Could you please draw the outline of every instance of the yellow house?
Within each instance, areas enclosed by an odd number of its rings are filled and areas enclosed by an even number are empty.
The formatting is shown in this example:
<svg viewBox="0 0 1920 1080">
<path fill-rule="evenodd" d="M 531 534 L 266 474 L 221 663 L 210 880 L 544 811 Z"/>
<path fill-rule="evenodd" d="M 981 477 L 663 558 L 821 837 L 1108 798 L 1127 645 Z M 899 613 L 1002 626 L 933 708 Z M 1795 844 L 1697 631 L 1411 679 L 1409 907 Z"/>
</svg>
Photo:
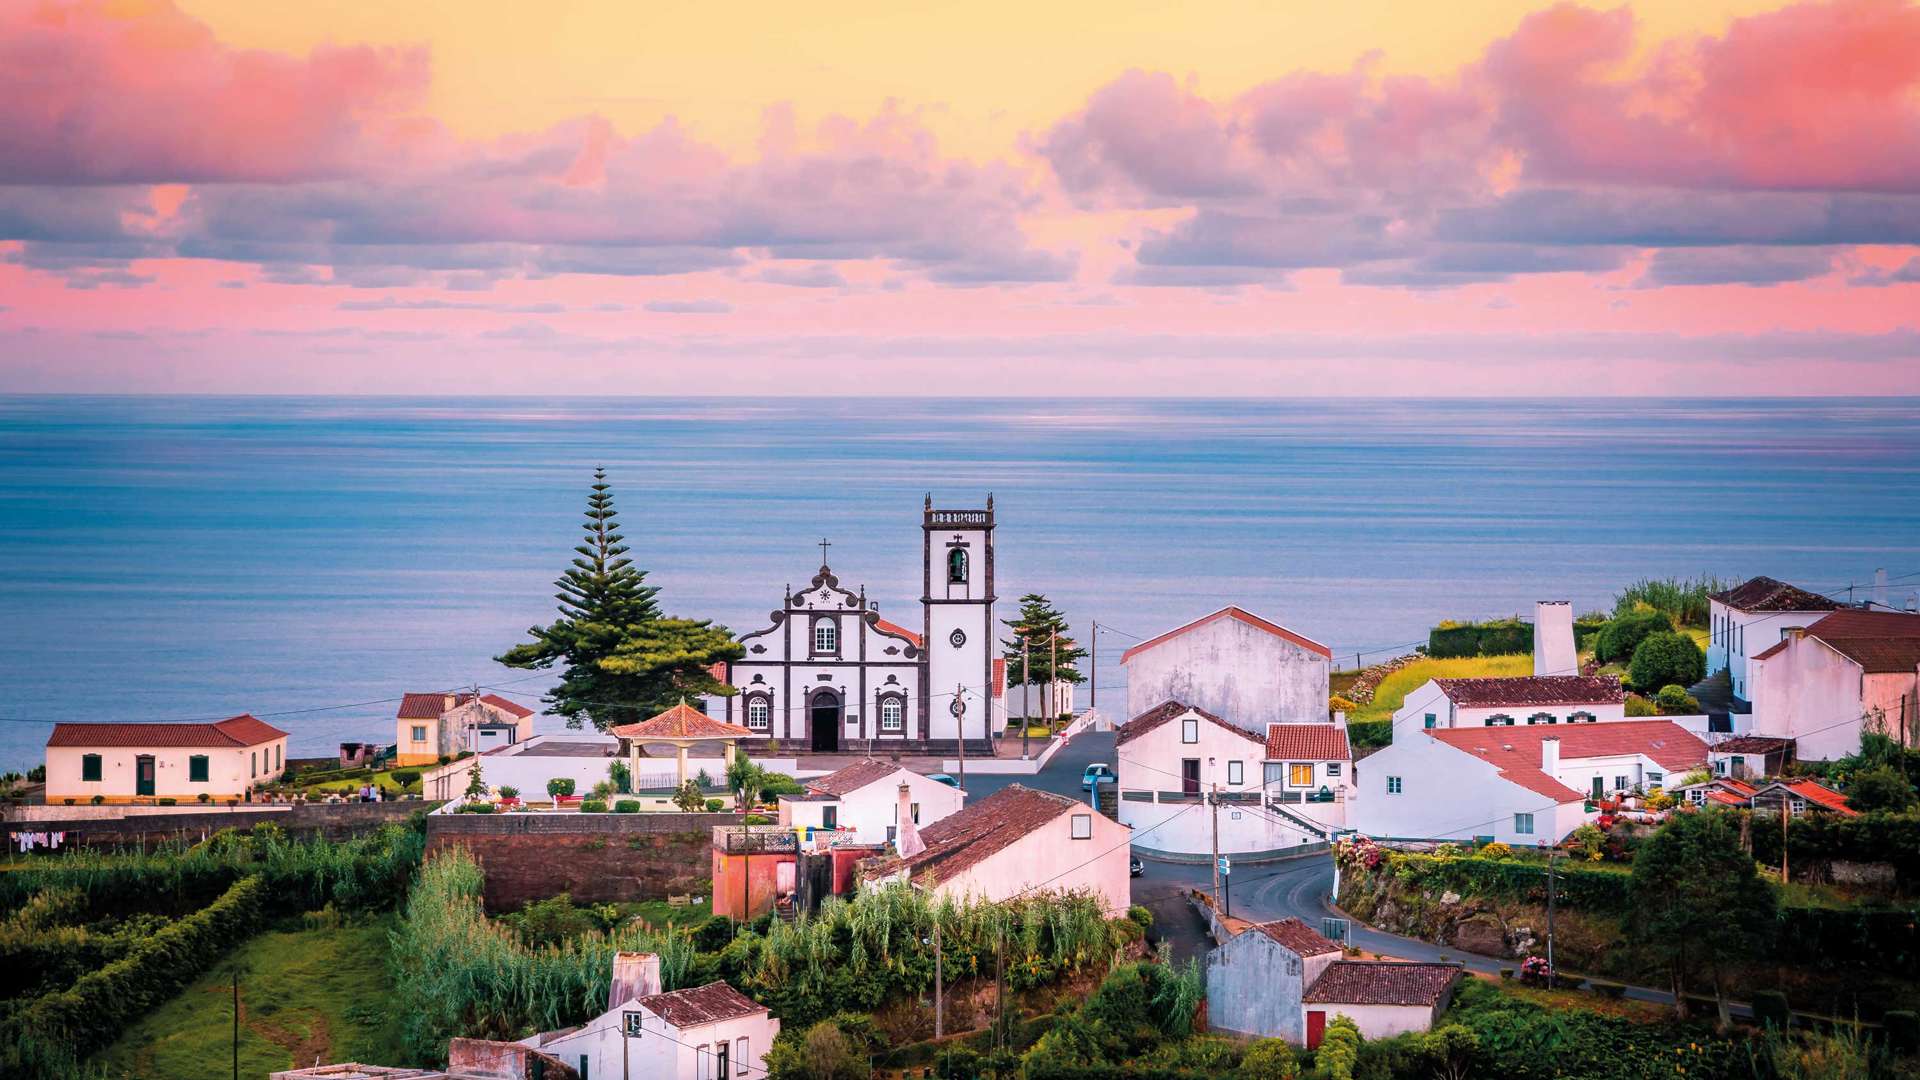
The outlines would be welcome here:
<svg viewBox="0 0 1920 1080">
<path fill-rule="evenodd" d="M 491 693 L 476 697 L 470 693 L 406 693 L 396 715 L 396 763 L 400 765 L 429 765 L 468 749 L 478 753 L 529 739 L 533 734 L 533 710 Z"/>
<path fill-rule="evenodd" d="M 170 798 L 181 804 L 241 798 L 258 785 L 277 779 L 284 771 L 287 734 L 247 713 L 214 723 L 57 723 L 46 744 L 46 802 L 50 805 L 89 803 L 97 796 L 109 803 L 149 802 Z"/>
</svg>

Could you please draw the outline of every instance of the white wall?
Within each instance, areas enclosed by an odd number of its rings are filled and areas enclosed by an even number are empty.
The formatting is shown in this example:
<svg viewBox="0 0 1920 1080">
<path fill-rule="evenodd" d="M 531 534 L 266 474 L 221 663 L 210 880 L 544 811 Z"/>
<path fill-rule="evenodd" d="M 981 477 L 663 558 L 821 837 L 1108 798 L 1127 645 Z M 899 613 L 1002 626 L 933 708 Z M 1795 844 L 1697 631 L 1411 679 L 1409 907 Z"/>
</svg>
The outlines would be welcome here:
<svg viewBox="0 0 1920 1080">
<path fill-rule="evenodd" d="M 1707 652 L 1707 673 L 1712 674 L 1724 668 L 1730 671 L 1734 696 L 1753 702 L 1755 692 L 1751 684 L 1750 658 L 1780 642 L 1789 629 L 1808 626 L 1828 615 L 1830 611 L 1804 612 L 1745 612 L 1730 608 L 1718 601 L 1710 601 L 1709 613 L 1710 643 Z"/>
<path fill-rule="evenodd" d="M 518 788 L 524 800 L 545 801 L 548 779 L 573 777 L 577 795 L 587 795 L 596 783 L 609 779 L 608 767 L 617 757 L 551 756 L 527 753 L 531 749 L 554 743 L 585 743 L 612 748 L 618 744 L 615 738 L 595 733 L 570 732 L 544 736 L 480 755 L 483 781 L 493 792 L 506 785 Z M 465 791 L 470 758 L 440 766 L 422 767 L 423 793 L 426 798 L 457 798 Z M 795 758 L 753 758 L 763 767 L 800 778 L 821 775 L 818 769 L 801 770 Z M 723 758 L 689 758 L 689 776 L 704 768 L 713 780 L 723 784 L 726 766 Z M 676 767 L 675 758 L 643 758 L 642 767 L 648 773 L 673 773 Z"/>
<path fill-rule="evenodd" d="M 1323 723 L 1328 717 L 1330 661 L 1327 657 L 1232 617 L 1220 617 L 1137 653 L 1126 664 L 1128 714 L 1133 717 L 1170 699 L 1203 708 L 1253 732 L 1262 733 L 1267 723 Z"/>
<path fill-rule="evenodd" d="M 747 1038 L 748 1060 L 744 1070 L 740 1061 L 731 1059 L 729 1080 L 745 1075 L 764 1077 L 764 1055 L 781 1028 L 778 1020 L 761 1013 L 682 1030 L 674 1029 L 642 1005 L 631 1004 L 604 1013 L 576 1031 L 540 1044 L 527 1042 L 578 1071 L 583 1054 L 590 1060 L 586 1074 L 594 1080 L 616 1080 L 623 1075 L 623 1041 L 626 1055 L 624 1075 L 661 1080 L 717 1080 L 710 1059 L 702 1072 L 697 1047 L 712 1046 L 724 1038 L 736 1052 L 739 1038 Z M 621 1014 L 629 1007 L 643 1012 L 643 1033 L 637 1038 L 623 1039 Z"/>
<path fill-rule="evenodd" d="M 934 892 L 956 898 L 971 896 L 988 901 L 1004 900 L 1031 889 L 1054 891 L 1086 890 L 1100 898 L 1106 914 L 1111 917 L 1124 912 L 1130 904 L 1129 829 L 1088 808 L 1083 812 L 1091 817 L 1091 838 L 1073 839 L 1072 820 L 1080 811 L 1063 813 L 1011 844 L 937 886 Z"/>
<path fill-rule="evenodd" d="M 286 739 L 282 738 L 250 748 L 119 748 L 47 747 L 46 752 L 47 776 L 46 801 L 56 805 L 68 798 L 87 803 L 97 794 L 111 801 L 135 798 L 136 791 L 136 757 L 149 754 L 155 758 L 154 798 L 175 798 L 183 805 L 194 802 L 202 792 L 216 799 L 239 797 L 252 788 L 277 779 L 284 770 Z M 101 780 L 92 782 L 82 780 L 84 756 L 91 754 L 101 756 Z M 190 781 L 190 758 L 197 755 L 208 757 L 208 781 Z M 267 763 L 259 763 L 263 753 Z"/>
<path fill-rule="evenodd" d="M 1316 790 L 1324 784 L 1341 798 L 1340 802 L 1288 804 L 1287 811 L 1331 829 L 1345 826 L 1345 798 L 1352 769 L 1349 762 L 1301 761 L 1314 769 L 1311 783 L 1293 786 L 1287 762 L 1280 762 L 1279 778 L 1269 786 L 1265 780 L 1265 741 L 1237 728 L 1226 728 L 1200 717 L 1194 717 L 1198 742 L 1184 743 L 1184 717 L 1176 717 L 1118 746 L 1116 766 L 1120 791 L 1119 820 L 1136 828 L 1134 845 L 1145 850 L 1184 854 L 1211 853 L 1214 842 L 1214 814 L 1208 807 L 1181 800 L 1183 759 L 1199 760 L 1201 793 L 1218 789 L 1223 795 L 1284 790 Z M 1289 848 L 1321 838 L 1289 821 L 1286 815 L 1255 805 L 1224 802 L 1218 812 L 1219 846 L 1222 852 L 1258 852 Z M 1142 792 L 1151 797 L 1145 802 L 1136 797 Z M 1239 782 L 1233 781 L 1237 763 Z"/>
<path fill-rule="evenodd" d="M 1431 1006 L 1410 1006 L 1307 1003 L 1303 1008 L 1303 1013 L 1325 1012 L 1329 1025 L 1337 1015 L 1345 1015 L 1354 1021 L 1364 1039 L 1370 1040 L 1388 1037 L 1406 1032 L 1426 1031 L 1431 1027 L 1434 1011 Z"/>
<path fill-rule="evenodd" d="M 1358 779 L 1348 809 L 1349 824 L 1362 834 L 1378 837 L 1449 840 L 1462 843 L 1486 835 L 1514 846 L 1558 841 L 1586 820 L 1581 799 L 1556 805 L 1555 800 L 1502 778 L 1494 765 L 1416 731 L 1357 763 Z M 1526 835 L 1515 830 L 1515 813 L 1533 813 L 1534 832 Z M 1394 795 L 1387 791 L 1389 777 L 1400 777 L 1401 791 Z"/>
<path fill-rule="evenodd" d="M 780 824 L 823 828 L 823 809 L 830 805 L 836 807 L 837 828 L 852 831 L 859 843 L 882 844 L 890 842 L 889 829 L 897 825 L 900 782 L 906 782 L 910 789 L 910 803 L 919 805 L 918 827 L 924 828 L 964 807 L 966 796 L 964 791 L 901 767 L 888 777 L 873 782 L 830 802 L 817 800 L 782 797 L 780 801 Z"/>
</svg>

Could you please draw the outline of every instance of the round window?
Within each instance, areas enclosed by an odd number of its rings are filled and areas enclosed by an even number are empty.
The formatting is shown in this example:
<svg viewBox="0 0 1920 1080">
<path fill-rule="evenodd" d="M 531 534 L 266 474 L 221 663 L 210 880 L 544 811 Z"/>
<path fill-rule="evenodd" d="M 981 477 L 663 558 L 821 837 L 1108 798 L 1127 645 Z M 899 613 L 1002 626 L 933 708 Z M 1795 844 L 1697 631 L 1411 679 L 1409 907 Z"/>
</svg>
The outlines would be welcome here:
<svg viewBox="0 0 1920 1080">
<path fill-rule="evenodd" d="M 949 639 L 952 645 L 957 648 L 965 645 L 967 638 L 963 630 L 956 628 L 950 635 Z"/>
</svg>

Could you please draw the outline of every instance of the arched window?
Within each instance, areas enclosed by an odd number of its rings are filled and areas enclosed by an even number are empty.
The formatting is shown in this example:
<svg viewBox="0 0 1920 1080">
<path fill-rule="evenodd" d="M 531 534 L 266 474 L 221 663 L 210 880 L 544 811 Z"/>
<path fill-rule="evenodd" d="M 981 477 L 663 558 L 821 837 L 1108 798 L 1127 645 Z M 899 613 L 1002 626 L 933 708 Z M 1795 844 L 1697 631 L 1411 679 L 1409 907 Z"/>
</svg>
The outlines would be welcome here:
<svg viewBox="0 0 1920 1080">
<path fill-rule="evenodd" d="M 765 696 L 756 695 L 747 700 L 746 706 L 747 728 L 755 730 L 767 730 L 770 726 L 770 702 Z"/>
<path fill-rule="evenodd" d="M 968 563 L 966 549 L 956 547 L 950 550 L 948 558 L 948 567 L 949 583 L 962 584 L 967 581 Z"/>
<path fill-rule="evenodd" d="M 822 618 L 813 623 L 813 652 L 817 654 L 829 654 L 838 652 L 838 643 L 837 622 L 829 618 Z"/>
<path fill-rule="evenodd" d="M 897 732 L 903 730 L 904 714 L 904 703 L 899 696 L 885 696 L 880 701 L 880 730 L 890 732 Z"/>
</svg>

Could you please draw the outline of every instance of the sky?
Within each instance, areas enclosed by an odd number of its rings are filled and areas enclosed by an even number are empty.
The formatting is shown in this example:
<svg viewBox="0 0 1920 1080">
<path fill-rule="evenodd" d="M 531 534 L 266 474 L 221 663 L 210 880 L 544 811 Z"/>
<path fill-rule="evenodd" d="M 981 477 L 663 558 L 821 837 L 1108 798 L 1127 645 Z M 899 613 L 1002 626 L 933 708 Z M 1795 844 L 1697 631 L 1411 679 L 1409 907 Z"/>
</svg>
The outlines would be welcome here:
<svg viewBox="0 0 1920 1080">
<path fill-rule="evenodd" d="M 1355 395 L 1920 394 L 1920 6 L 1884 0 L 1789 4 L 1711 0 L 1609 7 L 1466 0 L 1456 2 L 739 4 L 452 0 L 286 6 L 247 0 L 0 0 L 0 392 L 527 394 Z"/>
</svg>

